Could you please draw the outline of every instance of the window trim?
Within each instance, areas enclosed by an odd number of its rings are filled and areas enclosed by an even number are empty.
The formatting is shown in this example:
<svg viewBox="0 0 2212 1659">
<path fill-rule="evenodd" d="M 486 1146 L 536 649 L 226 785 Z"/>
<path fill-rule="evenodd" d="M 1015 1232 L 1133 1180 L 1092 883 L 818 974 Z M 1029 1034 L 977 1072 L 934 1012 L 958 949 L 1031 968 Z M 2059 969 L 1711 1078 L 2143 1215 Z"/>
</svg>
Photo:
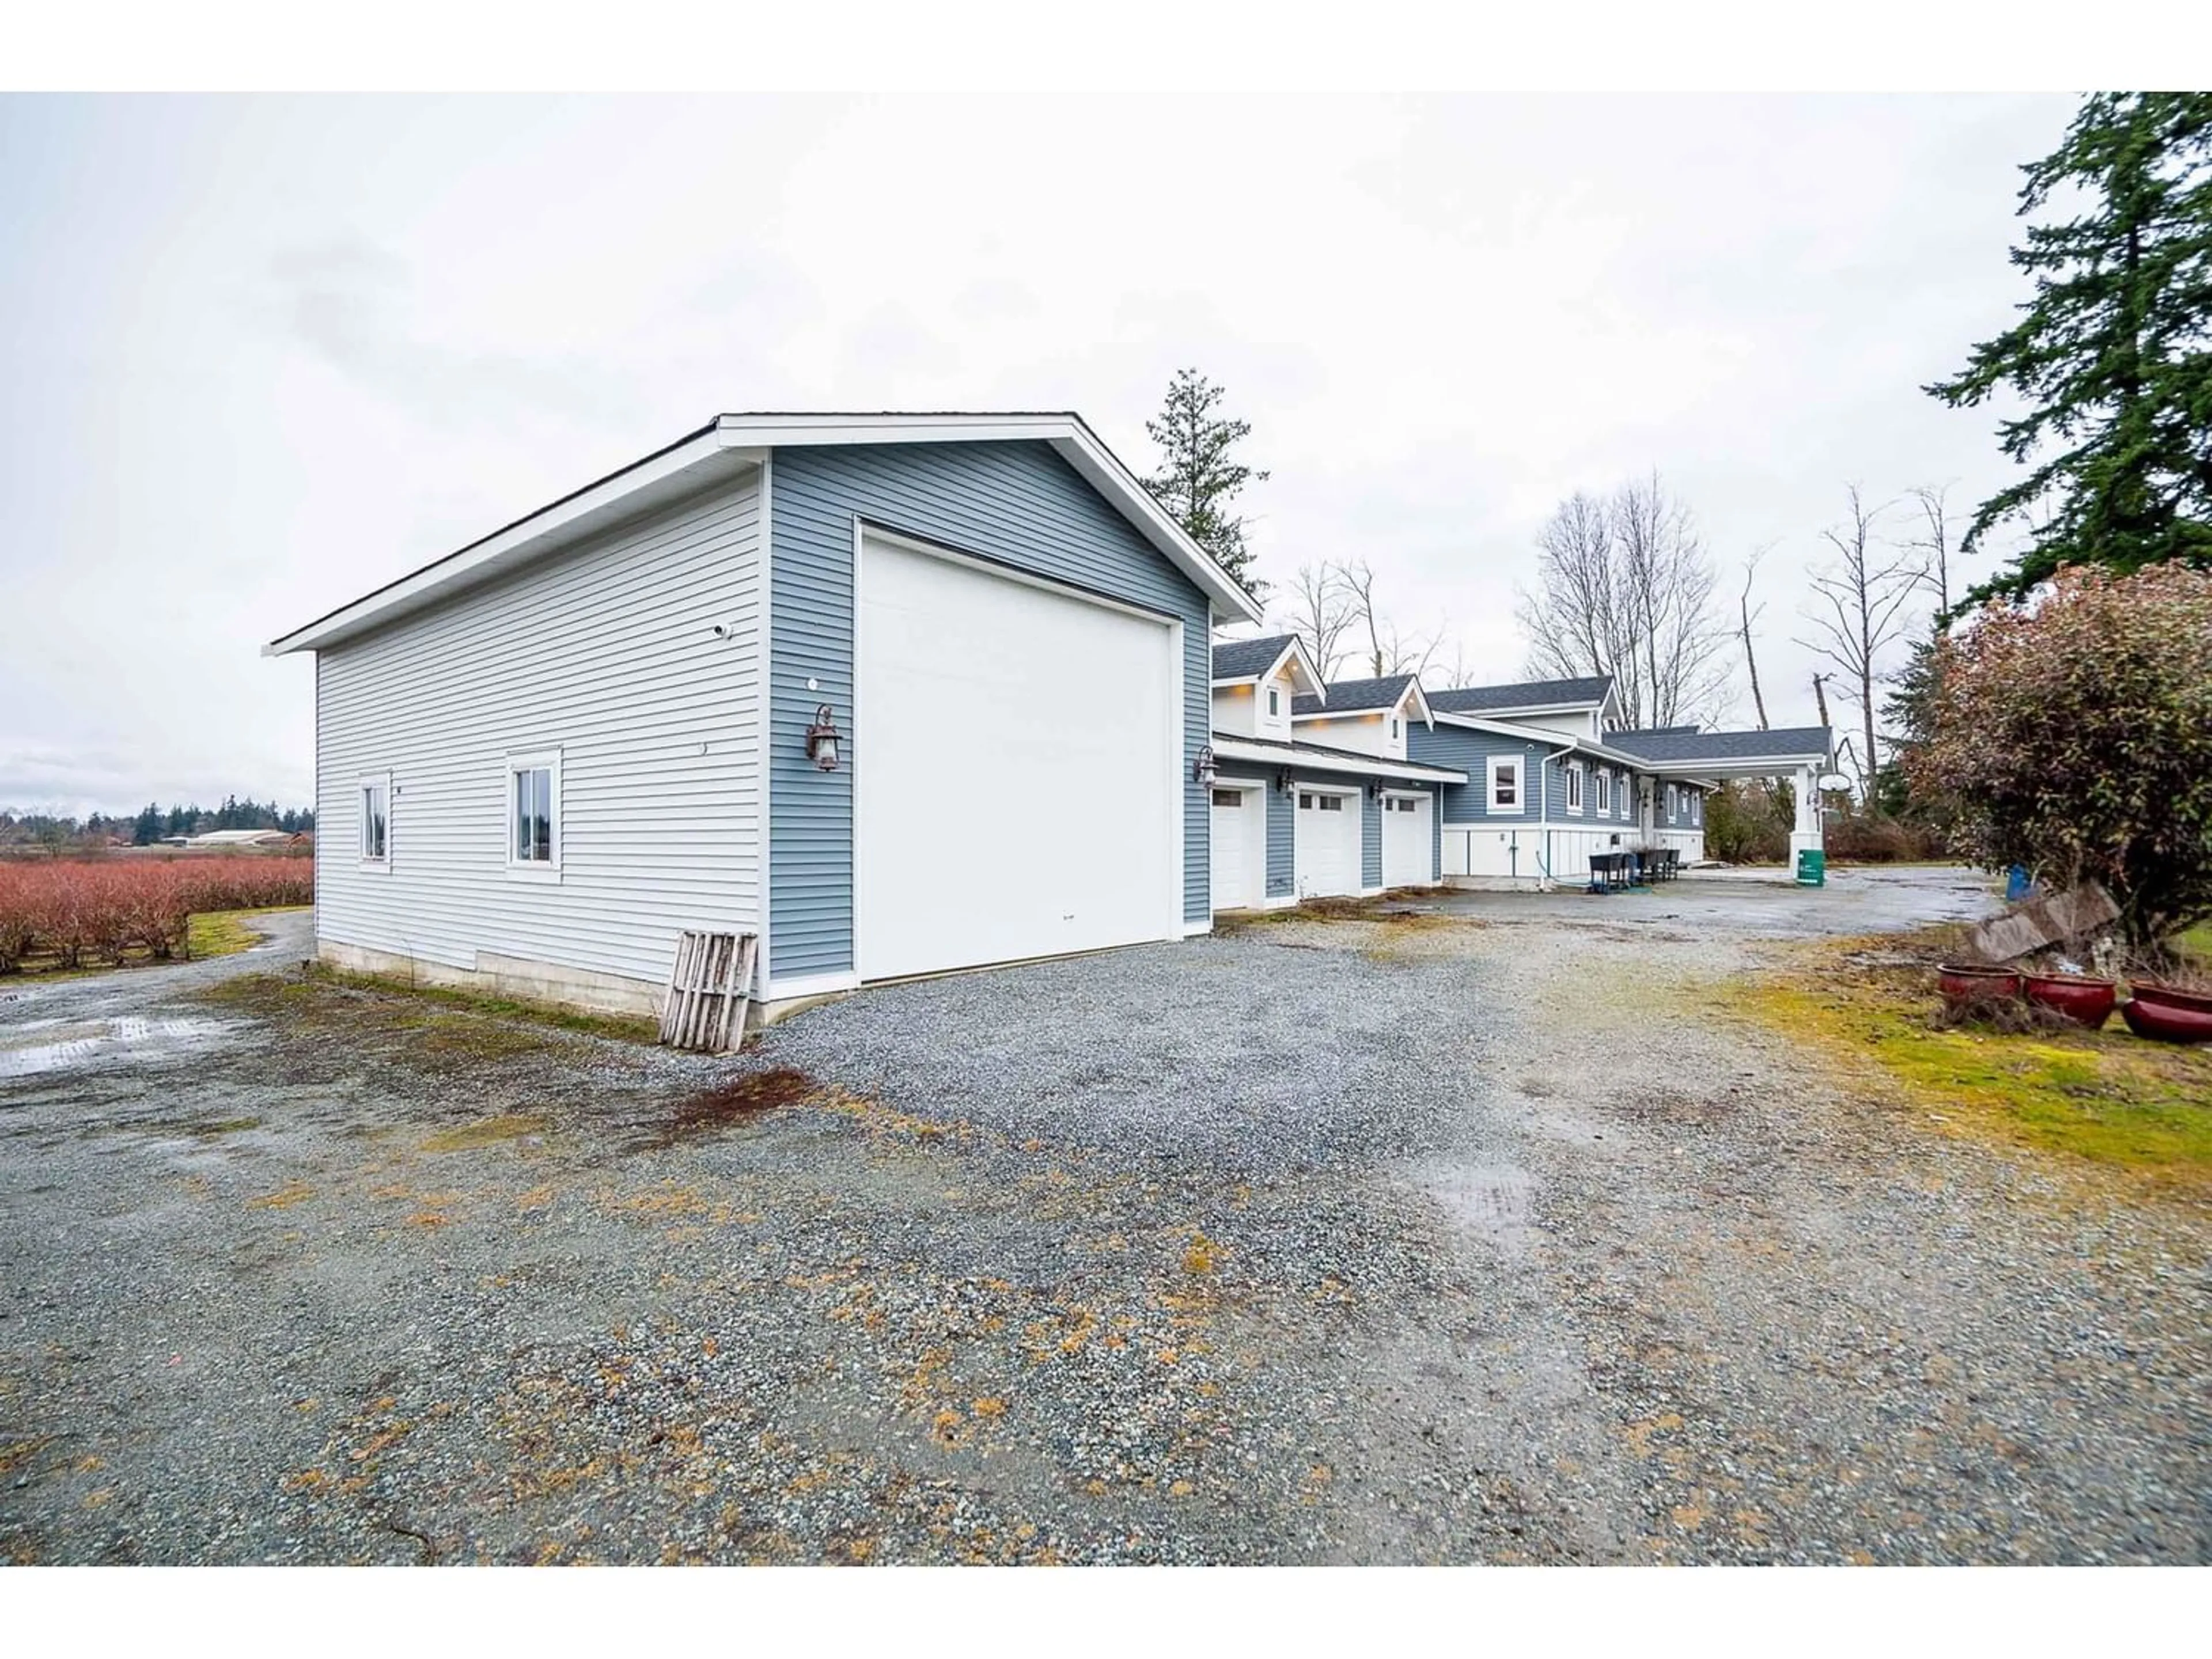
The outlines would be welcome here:
<svg viewBox="0 0 2212 1659">
<path fill-rule="evenodd" d="M 1585 809 L 1585 766 L 1581 761 L 1569 761 L 1565 767 L 1565 811 L 1571 816 L 1583 816 Z"/>
<path fill-rule="evenodd" d="M 1665 816 L 1667 823 L 1671 826 L 1675 823 L 1678 817 L 1680 799 L 1679 786 L 1670 783 L 1667 787 L 1665 804 Z"/>
<path fill-rule="evenodd" d="M 1487 812 L 1492 815 L 1527 816 L 1528 759 L 1525 754 L 1492 754 L 1486 760 Z M 1503 804 L 1498 800 L 1498 773 L 1502 765 L 1514 767 L 1516 800 L 1511 805 Z"/>
<path fill-rule="evenodd" d="M 1266 688 L 1267 704 L 1267 713 L 1269 719 L 1280 719 L 1280 688 L 1271 684 Z"/>
<path fill-rule="evenodd" d="M 1595 769 L 1592 779 L 1594 791 L 1593 809 L 1597 815 L 1610 819 L 1613 812 L 1613 773 L 1610 768 L 1601 766 Z"/>
<path fill-rule="evenodd" d="M 516 880 L 557 883 L 562 879 L 565 839 L 562 750 L 556 748 L 508 751 L 503 760 L 501 795 L 503 809 L 501 827 L 507 875 Z M 550 797 L 550 859 L 546 860 L 523 860 L 515 855 L 516 776 L 526 770 L 548 770 Z"/>
<path fill-rule="evenodd" d="M 362 774 L 357 780 L 356 794 L 357 863 L 362 870 L 388 873 L 392 866 L 392 796 L 390 771 Z M 368 817 L 365 794 L 371 787 L 381 789 L 384 820 L 383 848 L 380 855 L 372 856 L 367 851 Z"/>
</svg>

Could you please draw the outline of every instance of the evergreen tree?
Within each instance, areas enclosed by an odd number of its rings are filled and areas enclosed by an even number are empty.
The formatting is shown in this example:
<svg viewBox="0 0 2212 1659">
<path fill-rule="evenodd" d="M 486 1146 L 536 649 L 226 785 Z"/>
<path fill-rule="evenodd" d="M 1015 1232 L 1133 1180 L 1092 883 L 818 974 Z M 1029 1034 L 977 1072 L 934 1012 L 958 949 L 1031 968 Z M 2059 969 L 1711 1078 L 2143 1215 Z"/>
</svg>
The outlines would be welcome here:
<svg viewBox="0 0 2212 1659">
<path fill-rule="evenodd" d="M 158 804 L 151 802 L 137 815 L 134 823 L 133 843 L 141 846 L 151 845 L 159 842 L 163 832 L 163 816 Z"/>
<path fill-rule="evenodd" d="M 2172 560 L 2212 565 L 2212 93 L 2098 94 L 2087 99 L 2057 149 L 2022 170 L 2021 216 L 2081 198 L 2079 216 L 2027 226 L 2011 262 L 2034 277 L 2035 293 L 2010 331 L 1974 347 L 1963 373 L 1923 389 L 1954 407 L 1976 406 L 2004 386 L 2023 399 L 2027 411 L 1999 425 L 2001 448 L 2019 464 L 2057 446 L 2022 479 L 1980 504 L 1961 546 L 1969 550 L 1994 526 L 2014 518 L 2035 520 L 2019 562 L 1969 598 L 2024 593 L 2069 562 L 2130 570 Z"/>
<path fill-rule="evenodd" d="M 1254 556 L 1243 540 L 1245 520 L 1229 510 L 1237 495 L 1247 483 L 1265 481 L 1270 475 L 1235 460 L 1234 448 L 1249 435 L 1249 423 L 1216 415 L 1226 389 L 1208 381 L 1196 368 L 1185 368 L 1172 377 L 1158 419 L 1146 421 L 1146 432 L 1163 453 L 1162 465 L 1146 485 L 1157 501 L 1237 580 L 1256 596 L 1264 592 L 1267 585 L 1248 573 Z"/>
</svg>

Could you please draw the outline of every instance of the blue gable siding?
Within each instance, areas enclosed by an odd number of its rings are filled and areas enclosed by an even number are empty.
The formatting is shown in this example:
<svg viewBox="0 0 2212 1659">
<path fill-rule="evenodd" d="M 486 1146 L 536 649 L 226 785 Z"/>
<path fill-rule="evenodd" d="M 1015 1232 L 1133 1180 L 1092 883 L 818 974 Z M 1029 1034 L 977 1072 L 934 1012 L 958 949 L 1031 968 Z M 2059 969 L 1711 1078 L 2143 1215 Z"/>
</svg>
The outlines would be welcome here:
<svg viewBox="0 0 2212 1659">
<path fill-rule="evenodd" d="M 1362 823 L 1363 853 L 1362 884 L 1364 889 L 1379 889 L 1382 884 L 1382 816 L 1379 798 L 1370 787 L 1361 795 L 1363 817 Z"/>
<path fill-rule="evenodd" d="M 1433 728 L 1416 720 L 1408 732 L 1408 757 L 1413 761 L 1466 771 L 1469 781 L 1466 785 L 1444 785 L 1439 792 L 1438 823 L 1472 823 L 1488 819 L 1488 760 L 1494 755 L 1519 755 L 1529 769 L 1532 784 L 1539 759 L 1550 747 L 1540 739 L 1509 738 L 1440 723 Z M 1532 788 L 1526 811 L 1498 814 L 1499 823 L 1536 823 L 1540 817 Z"/>
<path fill-rule="evenodd" d="M 1191 777 L 1189 763 L 1209 736 L 1211 623 L 1207 599 L 1044 442 L 801 447 L 776 449 L 770 465 L 770 974 L 787 977 L 847 972 L 852 968 L 853 774 L 866 763 L 866 732 L 850 731 L 848 767 L 824 774 L 806 759 L 803 734 L 823 702 L 848 721 L 853 702 L 854 525 L 858 519 L 1179 618 L 1183 623 L 1185 919 L 1202 922 L 1209 916 L 1208 799 Z"/>
</svg>

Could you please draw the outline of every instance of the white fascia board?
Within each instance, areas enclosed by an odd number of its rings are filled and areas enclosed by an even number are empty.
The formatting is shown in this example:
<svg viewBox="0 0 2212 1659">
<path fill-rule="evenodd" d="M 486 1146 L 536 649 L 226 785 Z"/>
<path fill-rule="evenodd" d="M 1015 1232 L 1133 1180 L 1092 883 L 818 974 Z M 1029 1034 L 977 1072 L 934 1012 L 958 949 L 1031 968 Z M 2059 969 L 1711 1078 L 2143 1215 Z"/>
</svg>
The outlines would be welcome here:
<svg viewBox="0 0 2212 1659">
<path fill-rule="evenodd" d="M 1236 619 L 1259 624 L 1265 616 L 1260 605 L 1161 508 L 1150 493 L 1075 414 L 1067 412 L 918 414 L 723 415 L 716 425 L 728 440 L 768 448 L 815 445 L 1036 441 L 1048 442 L 1160 550 Z"/>
<path fill-rule="evenodd" d="M 1292 696 L 1311 695 L 1325 702 L 1327 690 L 1302 642 L 1293 636 L 1282 652 L 1260 672 L 1247 675 L 1215 677 L 1211 683 L 1214 687 L 1261 684 L 1279 672 L 1287 661 L 1292 664 Z M 1323 714 L 1311 714 L 1291 718 L 1322 718 Z M 1302 690 L 1298 682 L 1303 678 L 1310 689 Z"/>
<path fill-rule="evenodd" d="M 1680 781 L 1778 775 L 1806 767 L 1826 767 L 1829 758 L 1827 753 L 1802 753 L 1754 757 L 1698 757 L 1664 761 L 1635 758 L 1634 765 L 1649 774 Z"/>
<path fill-rule="evenodd" d="M 321 648 L 586 538 L 599 530 L 760 463 L 763 453 L 738 447 L 709 428 L 569 495 L 264 646 L 263 655 L 275 656 Z"/>
<path fill-rule="evenodd" d="M 1218 759 L 1230 759 L 1261 763 L 1273 767 L 1307 767 L 1352 775 L 1370 775 L 1409 781 L 1465 784 L 1468 775 L 1456 769 L 1392 760 L 1382 757 L 1366 757 L 1348 751 L 1340 754 L 1320 754 L 1309 750 L 1288 750 L 1213 733 L 1211 741 Z"/>
<path fill-rule="evenodd" d="M 1393 710 L 1403 710 L 1408 698 L 1412 699 L 1415 712 L 1431 730 L 1435 726 L 1435 718 L 1416 675 L 1410 682 Z"/>
<path fill-rule="evenodd" d="M 1575 747 L 1577 740 L 1565 734 L 1521 726 L 1492 719 L 1437 710 L 1433 718 L 1435 722 L 1451 726 L 1478 731 L 1523 742 L 1545 745 L 1553 754 Z"/>
<path fill-rule="evenodd" d="M 1586 713 L 1601 710 L 1601 705 L 1595 702 L 1585 700 L 1577 702 L 1542 704 L 1520 705 L 1487 709 L 1482 717 L 1496 719 L 1514 720 L 1542 714 L 1569 713 Z"/>
</svg>

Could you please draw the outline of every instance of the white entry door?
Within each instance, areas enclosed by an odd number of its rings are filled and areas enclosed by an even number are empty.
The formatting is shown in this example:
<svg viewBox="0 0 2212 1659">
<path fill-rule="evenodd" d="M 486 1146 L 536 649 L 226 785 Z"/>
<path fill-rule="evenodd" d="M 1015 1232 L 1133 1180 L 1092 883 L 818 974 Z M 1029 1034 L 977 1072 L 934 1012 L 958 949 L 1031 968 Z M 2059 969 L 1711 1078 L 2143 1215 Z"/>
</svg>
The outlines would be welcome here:
<svg viewBox="0 0 2212 1659">
<path fill-rule="evenodd" d="M 1358 793 L 1315 790 L 1301 787 L 1297 793 L 1294 865 L 1299 897 L 1357 895 L 1360 890 L 1362 840 L 1361 803 Z"/>
<path fill-rule="evenodd" d="M 1220 786 L 1212 792 L 1210 826 L 1212 908 L 1216 910 L 1257 908 L 1263 902 L 1266 853 L 1267 794 L 1263 788 Z"/>
<path fill-rule="evenodd" d="M 1427 886 L 1433 883 L 1432 798 L 1425 793 L 1387 794 L 1382 800 L 1382 848 L 1383 880 L 1385 887 Z"/>
<path fill-rule="evenodd" d="M 973 564 L 867 537 L 860 550 L 853 764 L 855 793 L 854 915 L 856 969 L 875 980 L 1181 936 L 1182 908 L 1181 674 L 1170 623 Z"/>
</svg>

